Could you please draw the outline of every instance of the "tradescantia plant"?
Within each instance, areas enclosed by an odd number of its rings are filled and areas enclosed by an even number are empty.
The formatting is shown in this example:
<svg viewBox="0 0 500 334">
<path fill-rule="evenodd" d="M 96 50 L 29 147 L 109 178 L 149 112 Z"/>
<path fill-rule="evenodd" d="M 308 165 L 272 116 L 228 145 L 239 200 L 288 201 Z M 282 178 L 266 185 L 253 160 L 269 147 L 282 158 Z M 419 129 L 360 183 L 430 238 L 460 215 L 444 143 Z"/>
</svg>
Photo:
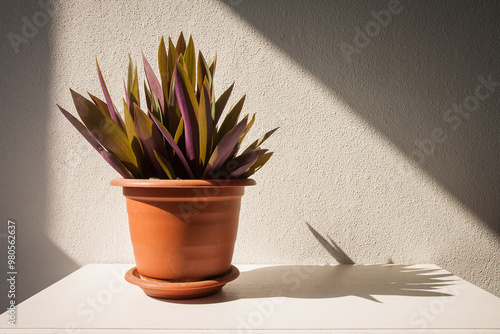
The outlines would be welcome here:
<svg viewBox="0 0 500 334">
<path fill-rule="evenodd" d="M 129 57 L 128 75 L 123 102 L 124 118 L 121 117 L 111 99 L 100 69 L 96 59 L 98 75 L 104 96 L 104 101 L 89 93 L 90 100 L 70 89 L 78 115 L 82 122 L 58 105 L 61 112 L 86 139 L 123 178 L 195 179 L 247 178 L 258 170 L 268 161 L 273 153 L 261 148 L 261 144 L 277 129 L 271 130 L 255 141 L 240 153 L 243 140 L 255 121 L 255 113 L 249 120 L 249 114 L 239 120 L 245 98 L 245 95 L 235 104 L 231 106 L 224 119 L 220 120 L 233 88 L 234 83 L 221 95 L 215 99 L 214 78 L 216 63 L 216 55 L 208 64 L 200 50 L 196 61 L 194 44 L 191 35 L 187 44 L 181 31 L 176 47 L 169 37 L 167 46 L 162 36 L 158 51 L 159 80 L 143 54 L 143 61 L 146 78 L 144 88 L 147 112 L 141 107 L 140 102 L 137 68 Z"/>
</svg>

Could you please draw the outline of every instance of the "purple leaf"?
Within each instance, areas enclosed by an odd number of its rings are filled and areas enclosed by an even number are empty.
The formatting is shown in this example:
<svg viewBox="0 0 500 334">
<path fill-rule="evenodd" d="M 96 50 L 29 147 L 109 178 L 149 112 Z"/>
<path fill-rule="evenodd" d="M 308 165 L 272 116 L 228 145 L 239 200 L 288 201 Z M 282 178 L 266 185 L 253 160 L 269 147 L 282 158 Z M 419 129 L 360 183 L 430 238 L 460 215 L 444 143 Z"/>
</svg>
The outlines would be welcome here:
<svg viewBox="0 0 500 334">
<path fill-rule="evenodd" d="M 186 169 L 190 177 L 194 179 L 195 178 L 182 152 L 164 125 L 159 122 L 154 115 L 150 112 L 149 114 L 154 123 L 155 123 L 162 134 L 167 141 L 173 149 L 179 158 Z"/>
<path fill-rule="evenodd" d="M 163 115 L 166 111 L 165 110 L 165 100 L 162 87 L 159 81 L 143 53 L 143 62 L 146 75 L 149 86 L 154 95 L 158 98 Z"/>
<path fill-rule="evenodd" d="M 73 116 L 67 111 L 58 105 L 57 105 L 60 110 L 63 114 L 70 122 L 83 136 L 98 152 L 102 147 L 99 143 L 91 133 L 78 119 Z"/>
<path fill-rule="evenodd" d="M 124 125 L 123 121 L 117 112 L 113 104 L 104 80 L 98 63 L 96 58 L 96 62 L 98 74 L 101 86 L 108 108 L 111 117 L 115 122 L 117 124 L 123 129 L 125 128 Z"/>
<path fill-rule="evenodd" d="M 165 176 L 163 169 L 155 155 L 155 151 L 159 151 L 162 155 L 166 155 L 166 152 L 162 137 L 157 128 L 146 114 L 134 102 L 134 129 L 143 146 L 144 150 L 147 155 L 149 160 L 152 164 L 153 168 L 156 173 L 157 177 Z"/>
<path fill-rule="evenodd" d="M 266 164 L 273 154 L 273 152 L 269 152 L 267 153 L 266 153 L 261 157 L 249 168 L 247 172 L 243 173 L 240 177 L 242 179 L 250 177 L 252 175 L 260 169 L 265 164 Z"/>
<path fill-rule="evenodd" d="M 195 90 L 188 89 L 189 80 L 186 73 L 182 70 L 179 70 L 180 64 L 178 63 L 175 69 L 174 76 L 176 98 L 178 102 L 180 111 L 184 120 L 184 126 L 186 149 L 188 159 L 192 161 L 197 159 L 197 148 L 199 144 L 197 124 L 196 123 L 196 112 L 195 107 L 193 104 L 193 98 L 188 95 Z"/>
<path fill-rule="evenodd" d="M 132 179 L 134 178 L 132 174 L 130 172 L 117 157 L 116 155 L 101 148 L 100 150 L 99 150 L 102 156 L 108 163 L 110 165 L 124 178 L 127 179 Z"/>
<path fill-rule="evenodd" d="M 233 172 L 231 172 L 230 177 L 233 178 L 238 178 L 250 168 L 258 159 L 264 155 L 268 151 L 265 149 L 263 150 L 259 150 L 253 151 L 243 154 L 232 160 L 235 164 L 235 168 Z"/>
<path fill-rule="evenodd" d="M 245 117 L 244 119 L 226 134 L 221 140 L 215 149 L 208 163 L 207 167 L 203 176 L 204 180 L 208 176 L 212 177 L 218 170 L 231 154 L 233 151 L 238 141 L 238 140 L 245 130 L 248 121 L 248 117 Z"/>
</svg>

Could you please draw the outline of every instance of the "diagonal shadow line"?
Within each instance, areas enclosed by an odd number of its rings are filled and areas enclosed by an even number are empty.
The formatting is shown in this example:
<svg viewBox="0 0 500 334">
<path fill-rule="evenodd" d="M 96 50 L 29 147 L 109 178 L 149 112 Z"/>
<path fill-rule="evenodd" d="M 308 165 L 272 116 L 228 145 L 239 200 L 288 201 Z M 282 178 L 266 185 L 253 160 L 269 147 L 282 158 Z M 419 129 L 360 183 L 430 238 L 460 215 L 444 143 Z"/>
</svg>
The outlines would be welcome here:
<svg viewBox="0 0 500 334">
<path fill-rule="evenodd" d="M 401 1 L 402 11 L 391 18 L 391 22 L 379 30 L 377 36 L 361 41 L 356 31 L 377 22 L 372 13 L 387 9 L 388 2 L 317 1 L 243 1 L 219 0 L 258 31 L 285 54 L 304 68 L 350 106 L 354 111 L 376 129 L 410 159 L 415 161 L 419 153 L 424 155 L 424 161 L 416 164 L 466 207 L 477 215 L 492 232 L 500 237 L 500 208 L 497 204 L 500 186 L 498 163 L 500 159 L 500 140 L 497 129 L 500 119 L 498 111 L 499 87 L 468 117 L 453 112 L 454 121 L 445 117 L 455 104 L 465 104 L 466 99 L 479 87 L 478 77 L 492 75 L 495 81 L 500 81 L 500 58 L 495 55 L 500 53 L 499 27 L 496 20 L 500 12 L 500 2 L 486 2 L 471 4 L 467 2 L 423 2 Z M 356 45 L 356 37 L 364 44 L 352 55 L 353 61 L 348 62 L 342 47 L 343 43 Z M 438 128 L 447 134 L 443 143 L 432 142 L 432 132 Z"/>
<path fill-rule="evenodd" d="M 328 236 L 328 240 L 322 236 L 307 222 L 305 223 L 314 236 L 318 241 L 339 264 L 351 265 L 356 263 Z"/>
</svg>

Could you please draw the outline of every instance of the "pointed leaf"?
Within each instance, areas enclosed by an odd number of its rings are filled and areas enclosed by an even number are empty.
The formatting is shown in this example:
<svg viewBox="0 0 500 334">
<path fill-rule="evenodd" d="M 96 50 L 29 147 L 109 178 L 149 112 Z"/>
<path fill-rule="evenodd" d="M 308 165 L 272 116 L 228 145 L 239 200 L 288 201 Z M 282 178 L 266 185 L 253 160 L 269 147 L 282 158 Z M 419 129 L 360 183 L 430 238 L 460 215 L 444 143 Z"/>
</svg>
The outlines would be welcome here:
<svg viewBox="0 0 500 334">
<path fill-rule="evenodd" d="M 201 92 L 203 87 L 205 77 L 206 78 L 208 78 L 209 83 L 211 88 L 212 80 L 211 75 L 209 71 L 208 65 L 207 65 L 204 57 L 201 51 L 199 51 L 198 56 L 198 72 L 197 83 L 198 91 Z"/>
<path fill-rule="evenodd" d="M 205 86 L 203 86 L 200 99 L 200 104 L 198 110 L 198 116 L 199 138 L 200 160 L 202 166 L 205 165 L 207 155 L 211 152 L 210 151 L 212 140 L 212 120 L 211 115 L 210 96 Z"/>
<path fill-rule="evenodd" d="M 249 123 L 248 123 L 244 133 L 242 135 L 239 139 L 238 141 L 236 150 L 238 150 L 234 153 L 238 153 L 237 152 L 241 146 L 242 143 L 244 139 L 250 130 L 253 125 L 255 121 L 255 114 L 253 114 L 253 115 Z"/>
<path fill-rule="evenodd" d="M 123 99 L 124 112 L 124 116 L 126 129 L 126 133 L 132 149 L 137 159 L 139 168 L 141 172 L 143 178 L 147 178 L 147 167 L 146 169 L 147 164 L 145 160 L 143 147 L 141 141 L 138 136 L 135 130 L 134 121 L 134 111 L 128 108 L 125 101 Z M 131 106 L 133 107 L 137 105 L 135 104 Z"/>
<path fill-rule="evenodd" d="M 133 100 L 131 96 L 132 105 L 134 103 L 136 103 L 139 107 L 140 105 L 140 99 L 138 81 L 137 66 L 134 66 L 134 71 L 132 83 L 132 87 L 130 89 L 129 87 L 130 93 L 133 97 Z"/>
<path fill-rule="evenodd" d="M 128 91 L 127 87 L 125 83 L 125 81 L 123 81 L 125 94 L 125 101 L 127 108 L 130 108 L 130 95 Z M 125 126 L 126 124 L 126 119 L 125 120 Z M 124 118 L 127 118 L 125 116 L 124 114 Z"/>
<path fill-rule="evenodd" d="M 236 158 L 232 160 L 234 166 L 233 171 L 230 175 L 231 178 L 238 178 L 244 173 L 261 157 L 268 151 L 266 150 L 255 150 L 241 155 Z"/>
<path fill-rule="evenodd" d="M 171 39 L 169 37 L 168 54 L 168 63 L 167 61 L 169 76 L 171 84 L 174 80 L 172 79 L 173 77 L 174 70 L 176 66 L 176 63 L 178 59 L 178 55 L 174 45 L 173 44 Z M 171 95 L 172 89 L 169 94 L 170 99 L 171 99 L 172 93 Z M 172 102 L 170 102 L 170 105 L 172 105 Z"/>
<path fill-rule="evenodd" d="M 117 112 L 113 104 L 104 80 L 98 63 L 96 58 L 96 62 L 98 74 L 102 90 L 108 107 L 109 113 L 114 122 L 119 125 L 123 130 L 124 128 L 124 123 L 123 121 Z"/>
<path fill-rule="evenodd" d="M 156 157 L 158 162 L 161 166 L 163 169 L 163 170 L 170 180 L 171 179 L 176 179 L 176 175 L 174 170 L 172 166 L 169 161 L 155 150 L 154 153 Z"/>
<path fill-rule="evenodd" d="M 212 80 L 213 80 L 215 73 L 216 64 L 217 58 L 217 53 L 215 53 L 214 58 L 210 60 L 209 67 L 210 72 L 211 74 Z"/>
<path fill-rule="evenodd" d="M 222 114 L 231 94 L 234 86 L 234 82 L 217 100 L 215 104 L 214 127 L 218 122 Z"/>
<path fill-rule="evenodd" d="M 198 128 L 196 120 L 196 116 L 198 113 L 198 104 L 194 95 L 194 91 L 190 83 L 186 73 L 181 67 L 180 63 L 178 61 L 174 74 L 176 99 L 179 105 L 180 111 L 184 120 L 184 127 L 186 150 L 188 159 L 192 161 L 196 160 L 198 157 L 199 147 L 199 139 Z"/>
<path fill-rule="evenodd" d="M 246 95 L 244 95 L 229 111 L 224 120 L 220 128 L 217 133 L 217 138 L 216 143 L 217 143 L 234 127 L 237 122 L 243 106 L 245 99 Z"/>
<path fill-rule="evenodd" d="M 175 133 L 174 139 L 175 143 L 179 143 L 178 142 L 180 138 L 183 133 L 184 127 L 184 122 L 182 118 L 181 119 L 179 123 L 179 124 Z"/>
<path fill-rule="evenodd" d="M 177 42 L 176 49 L 177 55 L 180 55 L 185 53 L 186 48 L 186 44 L 184 36 L 182 32 L 181 32 Z"/>
<path fill-rule="evenodd" d="M 167 104 L 168 106 L 169 100 L 170 76 L 168 66 L 168 59 L 165 45 L 163 36 L 162 36 L 158 50 L 158 61 L 160 73 L 161 82 L 164 95 Z"/>
<path fill-rule="evenodd" d="M 218 172 L 218 170 L 227 159 L 235 147 L 239 138 L 243 133 L 246 127 L 247 123 L 247 116 L 242 121 L 231 130 L 227 133 L 217 146 L 211 156 L 207 165 L 203 178 L 216 178 L 214 174 Z"/>
<path fill-rule="evenodd" d="M 100 99 L 89 93 L 88 94 L 99 109 L 105 113 L 105 114 L 110 115 L 109 112 L 106 102 L 105 102 Z"/>
<path fill-rule="evenodd" d="M 275 132 L 275 131 L 279 129 L 279 127 L 275 128 L 276 129 L 271 130 L 263 135 L 258 139 L 251 144 L 243 153 L 246 153 L 253 150 L 257 148 Z"/>
<path fill-rule="evenodd" d="M 131 90 L 133 84 L 134 76 L 134 71 L 132 59 L 131 58 L 129 53 L 129 61 L 127 77 L 127 83 L 126 87 L 127 99 L 129 103 L 127 104 L 130 108 L 130 95 L 132 95 Z"/>
<path fill-rule="evenodd" d="M 147 88 L 146 81 L 144 81 L 144 89 L 146 101 L 148 111 L 151 111 L 152 107 L 151 106 L 151 93 L 149 89 Z"/>
<path fill-rule="evenodd" d="M 273 152 L 270 152 L 266 153 L 255 162 L 248 170 L 248 171 L 241 175 L 240 174 L 240 178 L 247 178 L 249 177 L 259 170 L 270 158 L 273 154 Z"/>
<path fill-rule="evenodd" d="M 99 151 L 100 151 L 101 155 L 108 163 L 110 165 L 124 178 L 127 179 L 133 179 L 134 177 L 132 174 L 114 154 L 105 150 L 101 148 Z"/>
<path fill-rule="evenodd" d="M 98 152 L 102 147 L 87 128 L 76 118 L 67 111 L 61 107 L 62 106 L 57 105 L 60 110 L 63 114 L 70 122 L 83 136 Z"/>
<path fill-rule="evenodd" d="M 102 146 L 108 151 L 114 153 L 131 173 L 136 177 L 140 177 L 140 172 L 137 159 L 133 152 L 131 145 L 124 130 L 108 116 L 104 113 L 96 106 L 91 102 L 72 90 L 71 92 L 75 106 L 81 119 L 87 128 Z"/>
<path fill-rule="evenodd" d="M 184 57 L 187 70 L 188 77 L 190 81 L 192 86 L 195 87 L 196 83 L 196 66 L 195 53 L 194 44 L 191 36 L 190 36 L 186 49 Z"/>
<path fill-rule="evenodd" d="M 163 89 L 146 58 L 143 53 L 143 63 L 148 83 L 152 93 L 157 97 L 162 113 L 162 115 L 165 110 L 165 107 Z"/>
<path fill-rule="evenodd" d="M 162 154 L 166 155 L 167 153 L 165 149 L 162 137 L 158 129 L 150 118 L 134 103 L 134 128 L 138 138 L 142 144 L 145 153 L 153 169 L 152 174 L 160 178 L 164 177 L 163 169 L 156 157 L 155 152 L 156 150 Z"/>
<path fill-rule="evenodd" d="M 194 179 L 194 176 L 189 165 L 186 160 L 182 152 L 166 128 L 150 113 L 150 116 L 166 140 L 175 152 L 179 158 L 186 169 L 190 177 Z"/>
</svg>

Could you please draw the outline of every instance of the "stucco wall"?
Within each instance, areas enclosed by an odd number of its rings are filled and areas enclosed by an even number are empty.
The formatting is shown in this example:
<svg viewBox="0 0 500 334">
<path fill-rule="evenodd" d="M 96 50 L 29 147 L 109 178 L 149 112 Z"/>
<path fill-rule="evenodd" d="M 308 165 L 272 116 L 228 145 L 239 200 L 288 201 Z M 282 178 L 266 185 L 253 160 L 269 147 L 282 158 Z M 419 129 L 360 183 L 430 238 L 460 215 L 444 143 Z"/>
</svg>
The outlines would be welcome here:
<svg viewBox="0 0 500 334">
<path fill-rule="evenodd" d="M 56 102 L 74 112 L 68 87 L 83 93 L 87 91 L 101 95 L 95 68 L 96 55 L 116 105 L 122 97 L 129 53 L 138 63 L 143 81 L 141 50 L 153 64 L 161 35 L 176 37 L 181 30 L 194 36 L 195 45 L 207 55 L 218 54 L 216 84 L 218 95 L 235 80 L 233 102 L 246 92 L 245 112 L 257 112 L 257 121 L 249 137 L 257 137 L 266 130 L 279 125 L 280 129 L 265 145 L 276 152 L 270 163 L 254 177 L 259 184 L 246 190 L 234 263 L 333 263 L 348 257 L 356 263 L 435 263 L 500 297 L 500 244 L 499 173 L 500 31 L 498 20 L 500 5 L 496 2 L 446 2 L 256 1 L 49 1 L 45 7 L 34 1 L 2 1 L 0 152 L 1 176 L 0 193 L 1 233 L 5 233 L 8 218 L 17 222 L 18 302 L 26 298 L 87 263 L 129 263 L 133 261 L 122 190 L 108 185 L 117 175 L 56 110 Z M 5 237 L 1 236 L 0 264 L 6 262 Z M 1 303 L 6 306 L 6 284 L 2 282 Z"/>
</svg>

